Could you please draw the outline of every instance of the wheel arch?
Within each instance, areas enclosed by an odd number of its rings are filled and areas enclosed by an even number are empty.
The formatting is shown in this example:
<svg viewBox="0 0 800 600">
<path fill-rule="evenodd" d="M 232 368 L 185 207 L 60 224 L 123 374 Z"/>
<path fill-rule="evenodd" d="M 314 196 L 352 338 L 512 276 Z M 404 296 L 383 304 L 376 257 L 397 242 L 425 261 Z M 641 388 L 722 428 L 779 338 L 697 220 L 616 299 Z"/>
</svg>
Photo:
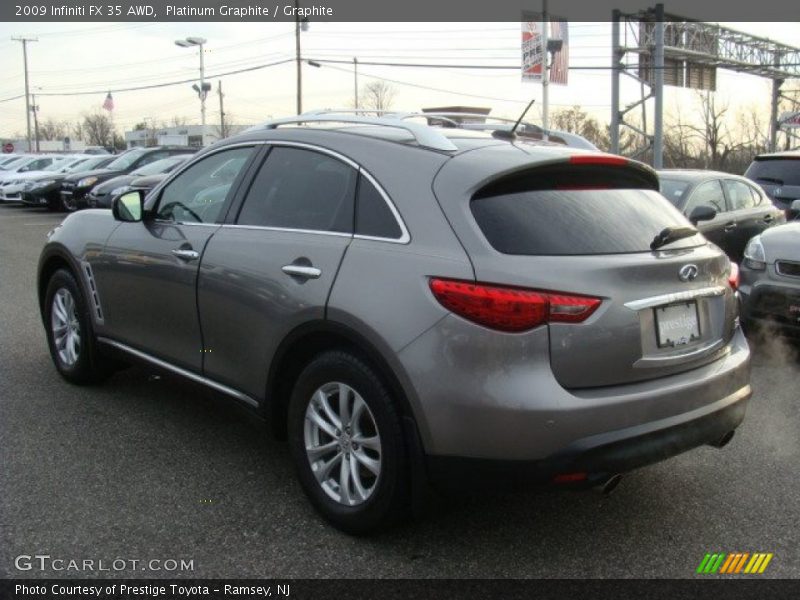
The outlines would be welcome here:
<svg viewBox="0 0 800 600">
<path fill-rule="evenodd" d="M 44 316 L 44 302 L 47 291 L 48 283 L 55 272 L 62 268 L 67 269 L 75 278 L 79 285 L 83 289 L 82 279 L 79 276 L 79 270 L 64 250 L 57 246 L 43 254 L 39 261 L 37 281 L 37 289 L 40 312 Z"/>
<path fill-rule="evenodd" d="M 295 381 L 304 367 L 315 356 L 327 350 L 339 349 L 348 350 L 375 368 L 397 402 L 402 418 L 412 421 L 419 437 L 419 424 L 408 396 L 414 392 L 401 382 L 401 378 L 380 349 L 362 334 L 343 324 L 328 320 L 320 320 L 301 325 L 288 334 L 278 347 L 269 370 L 263 410 L 270 424 L 273 434 L 280 439 L 285 439 L 288 401 Z"/>
</svg>

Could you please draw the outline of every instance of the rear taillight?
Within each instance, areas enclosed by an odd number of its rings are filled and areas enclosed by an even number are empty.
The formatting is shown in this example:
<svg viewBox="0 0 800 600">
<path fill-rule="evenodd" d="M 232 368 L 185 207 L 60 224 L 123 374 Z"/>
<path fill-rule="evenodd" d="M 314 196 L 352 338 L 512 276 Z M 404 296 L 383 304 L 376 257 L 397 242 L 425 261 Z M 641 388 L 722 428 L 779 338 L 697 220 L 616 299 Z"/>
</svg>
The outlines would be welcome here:
<svg viewBox="0 0 800 600">
<path fill-rule="evenodd" d="M 734 262 L 730 262 L 730 269 L 728 279 L 729 284 L 733 290 L 737 290 L 739 286 L 740 278 L 740 274 L 738 264 Z"/>
<path fill-rule="evenodd" d="M 545 291 L 482 284 L 456 280 L 432 278 L 429 285 L 436 299 L 446 308 L 464 318 L 492 329 L 509 332 L 520 332 L 550 322 L 578 323 L 588 318 L 602 302 L 599 298 Z"/>
<path fill-rule="evenodd" d="M 629 165 L 630 161 L 625 157 L 614 155 L 593 153 L 591 154 L 582 154 L 570 156 L 569 160 L 570 164 L 577 165 L 603 165 L 607 166 L 611 165 L 616 166 L 622 166 Z"/>
</svg>

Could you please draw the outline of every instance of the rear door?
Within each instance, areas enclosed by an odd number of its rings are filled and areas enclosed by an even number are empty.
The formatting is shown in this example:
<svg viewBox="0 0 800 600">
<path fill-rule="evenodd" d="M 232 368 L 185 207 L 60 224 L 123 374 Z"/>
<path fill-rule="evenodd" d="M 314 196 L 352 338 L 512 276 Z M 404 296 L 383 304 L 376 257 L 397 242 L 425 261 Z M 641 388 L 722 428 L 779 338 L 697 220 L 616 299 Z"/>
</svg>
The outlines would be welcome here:
<svg viewBox="0 0 800 600">
<path fill-rule="evenodd" d="M 779 213 L 770 202 L 761 203 L 761 198 L 750 185 L 742 181 L 734 179 L 725 179 L 724 183 L 731 212 L 738 226 L 731 233 L 731 240 L 726 249 L 731 259 L 738 263 L 741 262 L 745 246 L 752 237 L 759 234 L 776 222 Z"/>
<path fill-rule="evenodd" d="M 345 252 L 353 237 L 354 205 L 358 168 L 344 158 L 321 148 L 275 143 L 261 164 L 240 205 L 233 208 L 227 221 L 209 242 L 201 266 L 198 287 L 198 305 L 204 340 L 204 372 L 206 376 L 242 391 L 255 398 L 264 398 L 268 369 L 278 344 L 298 325 L 324 318 L 327 299 Z"/>
<path fill-rule="evenodd" d="M 733 333 L 734 294 L 727 282 L 729 260 L 697 234 L 651 250 L 652 240 L 667 227 L 689 227 L 688 221 L 658 192 L 656 179 L 635 175 L 641 168 L 612 162 L 593 165 L 584 157 L 584 164 L 536 165 L 476 186 L 467 178 L 480 177 L 479 150 L 468 161 L 472 169 L 447 169 L 466 157 L 453 159 L 437 178 L 436 193 L 472 259 L 477 281 L 549 292 L 554 297 L 588 296 L 603 301 L 591 316 L 579 322 L 549 322 L 550 362 L 553 373 L 564 388 L 583 388 L 612 385 L 650 379 L 687 370 L 714 359 Z M 453 198 L 459 187 L 469 196 Z M 557 306 L 563 316 L 571 307 Z"/>
</svg>

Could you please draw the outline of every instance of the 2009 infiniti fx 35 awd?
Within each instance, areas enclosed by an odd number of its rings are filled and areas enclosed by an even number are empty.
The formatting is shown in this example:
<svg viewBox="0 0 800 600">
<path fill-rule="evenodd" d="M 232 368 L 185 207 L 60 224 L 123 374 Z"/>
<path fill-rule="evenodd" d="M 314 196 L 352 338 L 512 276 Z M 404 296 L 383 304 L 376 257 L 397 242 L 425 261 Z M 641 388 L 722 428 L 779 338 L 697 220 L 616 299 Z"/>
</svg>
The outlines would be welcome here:
<svg viewBox="0 0 800 600">
<path fill-rule="evenodd" d="M 112 210 L 89 210 L 70 216 L 51 233 L 40 258 L 38 284 L 42 315 L 55 367 L 70 383 L 87 384 L 108 374 L 111 354 L 142 360 L 218 390 L 264 415 L 277 435 L 287 437 L 303 489 L 320 513 L 343 530 L 362 533 L 390 523 L 405 512 L 417 481 L 477 484 L 485 479 L 594 486 L 614 475 L 705 444 L 722 446 L 743 419 L 749 395 L 749 350 L 738 323 L 731 263 L 658 193 L 658 178 L 650 168 L 623 158 L 522 140 L 511 135 L 429 127 L 402 116 L 373 118 L 320 113 L 273 122 L 206 148 L 144 197 L 134 191 L 115 200 Z"/>
</svg>

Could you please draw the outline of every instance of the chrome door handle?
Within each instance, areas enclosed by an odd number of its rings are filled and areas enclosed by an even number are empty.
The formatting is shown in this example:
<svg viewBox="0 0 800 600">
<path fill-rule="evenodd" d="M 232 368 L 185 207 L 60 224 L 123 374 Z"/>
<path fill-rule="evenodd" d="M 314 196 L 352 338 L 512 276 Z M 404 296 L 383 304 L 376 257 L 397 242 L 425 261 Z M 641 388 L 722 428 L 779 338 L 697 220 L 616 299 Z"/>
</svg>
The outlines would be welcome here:
<svg viewBox="0 0 800 600">
<path fill-rule="evenodd" d="M 726 224 L 723 229 L 727 232 L 731 231 L 736 228 L 737 228 L 738 224 L 737 222 L 732 222 L 727 224 Z"/>
<path fill-rule="evenodd" d="M 182 260 L 189 261 L 198 259 L 200 255 L 199 252 L 189 249 L 173 249 L 171 253 Z"/>
<path fill-rule="evenodd" d="M 282 266 L 282 271 L 287 274 L 293 276 L 308 279 L 316 279 L 320 277 L 322 273 L 320 269 L 310 266 L 304 266 L 292 264 Z"/>
</svg>

